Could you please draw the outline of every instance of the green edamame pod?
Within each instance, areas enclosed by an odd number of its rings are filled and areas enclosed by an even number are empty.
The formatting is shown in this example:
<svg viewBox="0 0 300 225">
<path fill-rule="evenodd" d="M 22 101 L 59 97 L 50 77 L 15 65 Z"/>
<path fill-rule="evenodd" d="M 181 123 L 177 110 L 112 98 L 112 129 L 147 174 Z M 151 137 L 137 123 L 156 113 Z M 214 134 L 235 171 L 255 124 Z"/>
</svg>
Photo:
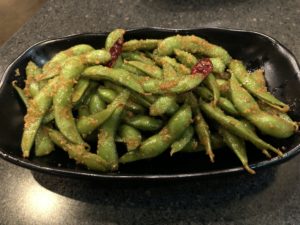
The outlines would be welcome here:
<svg viewBox="0 0 300 225">
<path fill-rule="evenodd" d="M 140 70 L 146 74 L 153 78 L 162 79 L 162 71 L 158 66 L 141 62 L 139 61 L 125 61 L 125 64 L 128 64 Z"/>
<path fill-rule="evenodd" d="M 224 63 L 221 58 L 209 58 L 213 66 L 213 72 L 216 73 L 222 73 L 224 72 L 226 67 Z"/>
<path fill-rule="evenodd" d="M 195 116 L 194 118 L 195 122 L 195 128 L 200 144 L 203 145 L 207 155 L 209 156 L 211 162 L 213 163 L 214 161 L 214 154 L 212 149 L 210 135 L 210 131 L 208 126 L 202 115 L 199 110 Z"/>
<path fill-rule="evenodd" d="M 51 152 L 55 150 L 54 144 L 50 138 L 48 134 L 48 133 L 42 125 L 37 132 L 35 139 L 35 155 L 38 156 L 44 156 L 50 154 Z"/>
<path fill-rule="evenodd" d="M 227 113 L 234 116 L 239 116 L 239 112 L 236 109 L 231 101 L 226 98 L 222 97 L 221 96 L 218 102 L 218 106 Z"/>
<path fill-rule="evenodd" d="M 78 82 L 75 84 L 73 93 L 72 94 L 72 103 L 75 104 L 79 101 L 85 92 L 88 88 L 90 84 L 90 81 L 88 79 L 80 78 Z"/>
<path fill-rule="evenodd" d="M 119 132 L 121 140 L 126 144 L 128 152 L 136 149 L 140 146 L 142 140 L 142 136 L 140 132 L 135 128 L 131 126 L 124 124 L 121 126 L 120 127 Z"/>
<path fill-rule="evenodd" d="M 143 141 L 140 147 L 137 151 L 133 151 L 126 153 L 120 158 L 119 163 L 126 163 L 142 159 L 151 158 L 159 155 L 165 151 L 175 140 L 182 136 L 185 129 L 191 124 L 192 114 L 190 106 L 184 105 L 173 115 L 166 125 L 159 133 L 154 135 Z"/>
<path fill-rule="evenodd" d="M 117 96 L 118 95 L 114 90 L 100 86 L 97 90 L 97 92 L 99 96 L 101 99 L 102 100 L 107 103 L 111 103 Z"/>
<path fill-rule="evenodd" d="M 247 90 L 240 86 L 234 75 L 230 78 L 231 97 L 232 101 L 236 108 L 240 113 L 243 116 L 250 121 L 261 131 L 265 134 L 275 137 L 280 138 L 286 138 L 290 136 L 295 133 L 295 128 L 293 124 L 277 116 L 272 115 L 260 110 L 260 109 L 254 98 L 247 92 Z"/>
<path fill-rule="evenodd" d="M 299 124 L 291 119 L 288 114 L 281 111 L 275 108 L 270 106 L 262 101 L 258 100 L 258 102 L 257 102 L 261 110 L 266 112 L 272 115 L 277 116 L 283 119 L 289 123 L 290 123 L 294 126 L 295 130 L 295 132 L 298 131 L 299 127 Z"/>
<path fill-rule="evenodd" d="M 125 30 L 123 29 L 116 29 L 114 30 L 108 34 L 108 35 L 105 42 L 105 48 L 108 52 L 120 38 L 121 39 L 123 40 L 123 37 L 125 33 Z"/>
<path fill-rule="evenodd" d="M 123 64 L 123 60 L 121 56 L 118 56 L 117 60 L 115 62 L 112 67 L 115 68 L 121 68 Z"/>
<path fill-rule="evenodd" d="M 234 116 L 238 116 L 239 114 L 239 113 L 235 108 L 231 101 L 226 98 L 222 97 L 220 97 L 218 102 L 217 105 L 223 110 L 227 113 Z M 203 99 L 206 101 L 212 101 L 213 99 L 213 95 L 208 88 L 201 86 L 200 86 L 195 89 L 196 94 L 197 94 Z"/>
<path fill-rule="evenodd" d="M 192 153 L 193 152 L 206 152 L 202 144 L 201 146 L 197 140 L 193 138 L 180 152 Z M 215 134 L 211 134 L 210 139 L 211 137 L 211 141 L 212 149 L 215 150 L 219 149 L 223 147 L 224 147 L 224 142 L 222 137 L 218 134 L 214 133 Z"/>
<path fill-rule="evenodd" d="M 174 49 L 174 52 L 176 56 L 176 59 L 181 63 L 190 68 L 192 68 L 197 62 L 198 61 L 196 57 L 190 53 L 179 49 Z"/>
<path fill-rule="evenodd" d="M 156 100 L 154 96 L 144 96 L 137 93 L 133 91 L 128 89 L 128 90 L 130 93 L 130 97 L 132 100 L 134 102 L 143 106 L 147 108 L 149 108 L 151 104 L 152 103 Z M 109 88 L 116 91 L 120 93 L 121 92 L 125 89 L 124 88 L 109 81 L 105 81 L 104 83 L 105 87 Z"/>
<path fill-rule="evenodd" d="M 231 75 L 229 72 L 225 71 L 224 72 L 218 73 L 214 73 L 214 74 L 216 78 L 216 80 L 219 86 L 223 83 L 220 83 L 224 80 L 226 81 L 230 79 Z M 219 81 L 220 80 L 222 81 Z"/>
<path fill-rule="evenodd" d="M 191 68 L 196 65 L 198 61 L 196 57 L 190 53 L 179 49 L 174 49 L 174 54 L 175 52 L 176 57 L 181 63 L 190 68 Z M 222 73 L 224 72 L 226 67 L 224 63 L 221 58 L 209 58 L 213 66 L 213 72 L 216 73 Z"/>
<path fill-rule="evenodd" d="M 198 86 L 206 77 L 206 75 L 202 74 L 192 74 L 194 75 L 184 76 L 179 77 L 171 80 L 161 80 L 150 78 L 142 78 L 141 77 L 140 82 L 145 92 L 156 94 L 177 93 L 181 93 L 189 91 Z"/>
<path fill-rule="evenodd" d="M 89 52 L 85 54 L 80 55 L 81 62 L 85 65 L 94 65 L 105 64 L 111 60 L 111 54 L 107 51 L 103 49 L 99 49 L 101 50 L 94 50 Z"/>
<path fill-rule="evenodd" d="M 158 44 L 161 40 L 153 39 L 144 39 L 140 40 L 130 40 L 124 43 L 123 46 L 123 51 L 129 51 L 131 52 L 139 50 L 146 50 L 144 51 L 152 50 L 156 48 L 157 48 Z"/>
<path fill-rule="evenodd" d="M 63 67 L 59 76 L 59 84 L 57 89 L 57 93 L 53 96 L 53 103 L 55 119 L 56 124 L 61 133 L 70 141 L 76 144 L 83 144 L 84 142 L 79 133 L 76 126 L 75 120 L 72 113 L 72 95 L 74 83 L 74 80 L 77 80 L 84 69 L 84 67 L 80 60 L 76 57 L 72 57 L 67 59 Z"/>
<path fill-rule="evenodd" d="M 77 128 L 80 133 L 84 136 L 90 134 L 102 124 L 109 118 L 110 118 L 112 114 L 119 105 L 125 105 L 129 97 L 129 92 L 124 90 L 123 92 L 119 94 L 119 96 L 115 98 L 113 102 L 107 106 L 107 108 L 101 111 L 94 114 L 92 114 L 88 116 L 83 116 L 78 119 L 77 124 Z"/>
<path fill-rule="evenodd" d="M 221 79 L 216 79 L 216 83 L 217 81 L 218 88 L 220 92 L 221 96 L 227 97 L 230 96 L 230 89 L 229 82 L 227 80 Z"/>
<path fill-rule="evenodd" d="M 88 104 L 89 100 L 93 93 L 95 93 L 96 90 L 99 85 L 98 82 L 90 80 L 89 79 L 89 84 L 85 91 L 82 94 L 80 98 L 76 102 L 72 102 L 72 106 L 73 105 L 75 109 L 79 107 L 80 105 L 84 104 Z"/>
<path fill-rule="evenodd" d="M 286 104 L 282 102 L 275 97 L 269 92 L 268 92 L 263 88 L 262 88 L 260 84 L 255 82 L 248 73 L 242 62 L 237 60 L 232 60 L 232 61 L 229 65 L 230 72 L 234 75 L 247 91 L 248 91 L 253 95 L 259 99 L 265 102 L 271 106 L 280 110 L 281 111 L 286 112 L 289 110 L 289 106 Z"/>
<path fill-rule="evenodd" d="M 106 107 L 106 106 L 105 102 L 101 99 L 97 93 L 94 93 L 91 97 L 89 101 L 89 110 L 91 114 L 93 114 L 101 111 L 105 109 Z"/>
<path fill-rule="evenodd" d="M 245 119 L 240 119 L 240 121 L 244 126 L 246 128 L 253 131 L 255 134 L 255 130 L 256 130 L 254 125 L 249 121 Z"/>
<path fill-rule="evenodd" d="M 101 157 L 95 154 L 91 153 L 86 150 L 84 145 L 80 144 L 75 144 L 69 141 L 58 131 L 51 129 L 47 128 L 47 131 L 51 139 L 55 144 L 68 153 L 70 158 L 75 160 L 78 164 L 82 164 L 86 166 L 87 168 L 92 170 L 104 172 L 109 171 L 109 164 Z"/>
<path fill-rule="evenodd" d="M 159 129 L 160 129 L 163 124 L 162 120 L 157 119 L 149 116 L 143 115 L 135 115 L 137 116 L 130 117 L 126 117 L 124 118 L 126 123 L 134 127 L 139 130 L 144 131 L 155 131 Z"/>
<path fill-rule="evenodd" d="M 220 97 L 220 93 L 217 82 L 216 83 L 216 79 L 215 76 L 212 73 L 208 74 L 208 75 L 204 81 L 204 84 L 212 91 L 213 95 L 213 102 L 215 106 L 218 102 Z"/>
<path fill-rule="evenodd" d="M 259 69 L 255 70 L 254 72 L 250 73 L 251 78 L 265 91 L 267 91 L 266 78 L 265 80 L 264 71 L 265 70 Z"/>
<path fill-rule="evenodd" d="M 46 114 L 44 116 L 42 120 L 43 125 L 44 124 L 47 124 L 54 120 L 55 118 L 53 108 L 50 108 Z"/>
<path fill-rule="evenodd" d="M 193 93 L 189 92 L 188 94 L 187 92 L 187 103 L 189 103 L 192 109 L 194 122 L 194 127 L 200 144 L 203 145 L 207 155 L 209 156 L 211 162 L 213 163 L 214 161 L 214 155 L 211 144 L 210 134 L 210 130 L 208 125 L 204 119 L 198 105 L 197 99 Z"/>
<path fill-rule="evenodd" d="M 111 60 L 111 56 L 109 52 L 105 50 L 101 49 L 102 50 L 92 50 L 87 52 L 83 54 L 75 55 L 72 57 L 77 57 L 83 65 L 93 65 L 104 64 Z M 61 69 L 62 69 L 66 61 L 70 58 L 73 58 L 71 57 L 65 59 L 61 62 L 57 62 L 57 66 L 55 63 L 55 68 L 51 68 L 50 70 L 45 72 L 38 77 L 39 80 L 43 80 L 48 79 L 55 76 L 59 75 L 61 73 Z"/>
<path fill-rule="evenodd" d="M 239 159 L 247 172 L 248 172 L 251 174 L 255 174 L 255 171 L 249 167 L 248 163 L 248 159 L 244 140 L 234 135 L 225 129 L 221 127 L 219 127 L 219 132 L 223 137 L 223 139 L 226 144 L 234 153 Z"/>
<path fill-rule="evenodd" d="M 106 67 L 100 65 L 98 66 L 93 66 L 88 68 L 83 71 L 82 75 L 83 77 L 95 80 L 108 80 L 112 81 L 129 88 L 139 93 L 144 93 L 143 89 L 139 82 L 137 81 L 135 76 L 125 70 L 121 69 L 114 69 Z"/>
<path fill-rule="evenodd" d="M 13 88 L 15 89 L 22 101 L 27 108 L 28 106 L 28 99 L 23 90 L 22 88 L 21 90 L 21 88 L 17 86 L 16 81 L 13 81 L 12 84 Z"/>
<path fill-rule="evenodd" d="M 31 61 L 29 61 L 27 65 L 25 70 L 26 72 L 26 78 L 24 91 L 25 95 L 29 97 L 33 97 L 36 96 L 40 89 L 40 86 L 36 79 L 41 73 L 42 75 L 42 69 L 37 66 L 36 64 Z"/>
<path fill-rule="evenodd" d="M 246 128 L 243 124 L 243 123 L 236 119 L 232 117 L 225 115 L 218 107 L 214 107 L 209 103 L 204 102 L 203 100 L 199 99 L 199 105 L 201 109 L 208 117 L 213 119 L 233 134 L 234 134 L 244 139 L 249 141 L 255 145 L 258 148 L 262 150 L 270 150 L 274 152 L 280 156 L 283 156 L 282 152 L 271 145 L 267 143 L 258 137 L 253 131 Z"/>
<path fill-rule="evenodd" d="M 168 57 L 168 56 L 161 57 L 157 56 L 154 56 L 154 60 L 155 60 L 157 64 L 162 66 L 164 62 L 166 62 L 173 66 L 176 71 L 178 75 L 187 75 L 191 74 L 191 69 L 182 64 L 177 62 L 176 59 Z"/>
<path fill-rule="evenodd" d="M 173 114 L 177 111 L 179 107 L 177 103 L 176 102 L 176 96 L 168 95 L 164 96 L 161 96 L 150 106 L 149 111 L 151 116 L 159 116 L 165 114 L 165 113 L 168 114 L 172 115 Z"/>
<path fill-rule="evenodd" d="M 121 64 L 120 69 L 126 70 L 126 71 L 134 74 L 140 76 L 146 76 L 146 74 L 142 71 L 133 66 L 122 62 L 122 66 Z"/>
<path fill-rule="evenodd" d="M 29 61 L 25 69 L 26 75 L 27 80 L 30 77 L 35 77 L 35 76 L 40 74 L 42 73 L 42 69 L 37 66 L 34 62 L 30 61 Z"/>
<path fill-rule="evenodd" d="M 89 45 L 83 44 L 78 44 L 80 45 L 76 45 L 66 50 L 62 51 L 58 53 L 49 61 L 43 66 L 43 74 L 40 78 L 41 80 L 44 79 L 48 79 L 53 77 L 59 74 L 61 70 L 62 66 L 66 59 L 67 59 L 72 56 L 77 56 L 91 51 L 95 49 Z"/>
<path fill-rule="evenodd" d="M 98 95 L 99 95 L 101 99 L 107 103 L 111 103 L 117 96 L 117 94 L 114 90 L 107 88 L 103 87 L 99 87 L 97 91 L 98 91 Z M 136 113 L 144 113 L 145 111 L 145 110 L 142 106 L 131 101 L 127 101 L 127 103 L 125 107 L 129 110 Z"/>
<path fill-rule="evenodd" d="M 125 104 L 119 104 L 115 110 L 112 114 L 111 117 L 106 120 L 101 126 L 99 130 L 98 138 L 97 151 L 97 155 L 101 156 L 104 159 L 108 162 L 110 166 L 110 170 L 114 171 L 118 169 L 118 155 L 115 142 L 115 137 L 117 129 L 118 126 L 121 119 L 121 115 L 123 111 Z M 129 93 L 127 93 L 127 94 L 129 98 Z"/>
<path fill-rule="evenodd" d="M 184 132 L 180 138 L 171 145 L 171 149 L 170 154 L 171 156 L 175 153 L 180 151 L 185 148 L 185 147 L 192 139 L 194 134 L 194 130 L 192 126 L 189 126 Z"/>
<path fill-rule="evenodd" d="M 22 151 L 25 158 L 29 157 L 30 151 L 34 141 L 36 133 L 39 128 L 44 116 L 47 112 L 51 106 L 52 102 L 52 96 L 55 94 L 56 90 L 57 78 L 53 78 L 55 79 L 50 80 L 47 85 L 43 87 L 37 95 L 31 100 L 28 103 L 27 113 L 24 119 L 25 121 L 21 144 Z"/>
<path fill-rule="evenodd" d="M 197 152 L 205 152 L 205 150 L 203 146 L 204 145 L 199 145 L 199 142 L 194 138 L 193 138 L 179 151 L 176 152 L 180 152 L 186 153 Z"/>
<path fill-rule="evenodd" d="M 202 85 L 198 86 L 200 87 L 196 87 L 193 91 L 198 97 L 200 97 L 206 101 L 212 101 L 213 99 L 213 95 L 211 91 L 206 87 Z"/>
<path fill-rule="evenodd" d="M 177 77 L 177 73 L 173 66 L 169 63 L 166 61 L 162 61 L 163 75 L 163 79 L 165 80 L 169 80 L 173 79 Z"/>
<path fill-rule="evenodd" d="M 153 65 L 155 65 L 155 62 L 151 59 L 145 56 L 143 53 L 139 52 L 123 52 L 122 55 L 124 59 L 134 61 L 138 61 L 142 62 L 146 64 Z"/>
<path fill-rule="evenodd" d="M 132 99 L 133 103 L 135 103 L 144 107 L 149 108 L 151 106 L 151 102 L 154 102 L 155 100 L 155 98 L 150 98 L 155 96 L 143 96 L 133 91 L 130 91 L 130 98 Z"/>
<path fill-rule="evenodd" d="M 192 53 L 200 53 L 207 56 L 212 57 L 221 58 L 224 63 L 227 64 L 230 62 L 231 58 L 227 51 L 221 47 L 210 43 L 207 41 L 199 37 L 193 35 L 189 35 L 183 36 L 177 35 L 175 36 L 168 37 L 159 42 L 157 50 L 158 50 L 158 54 L 162 56 L 168 55 L 172 55 L 173 54 L 175 49 L 178 49 Z"/>
<path fill-rule="evenodd" d="M 85 105 L 80 105 L 78 108 L 78 117 L 80 118 L 84 116 L 89 116 L 91 114 L 89 108 L 89 106 Z"/>
</svg>

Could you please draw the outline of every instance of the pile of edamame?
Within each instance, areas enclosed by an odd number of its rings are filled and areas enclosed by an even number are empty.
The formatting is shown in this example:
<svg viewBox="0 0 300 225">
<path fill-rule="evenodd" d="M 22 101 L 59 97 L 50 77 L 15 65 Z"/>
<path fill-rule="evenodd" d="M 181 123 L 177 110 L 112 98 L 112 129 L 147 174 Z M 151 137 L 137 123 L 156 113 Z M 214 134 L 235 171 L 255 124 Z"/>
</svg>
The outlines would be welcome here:
<svg viewBox="0 0 300 225">
<path fill-rule="evenodd" d="M 27 64 L 25 88 L 21 89 L 13 82 L 14 87 L 27 107 L 27 111 L 21 145 L 24 158 L 29 157 L 34 146 L 34 156 L 46 156 L 55 150 L 55 145 L 67 152 L 70 158 L 92 170 L 104 172 L 117 171 L 120 164 L 157 157 L 168 150 L 171 157 L 175 154 L 205 151 L 210 161 L 215 162 L 215 150 L 226 146 L 233 151 L 248 172 L 254 174 L 254 170 L 249 167 L 245 142 L 250 142 L 269 158 L 272 154 L 283 156 L 282 152 L 263 140 L 258 134 L 266 135 L 278 138 L 288 138 L 298 130 L 298 123 L 293 121 L 287 114 L 290 107 L 273 96 L 267 89 L 263 69 L 248 72 L 242 62 L 231 58 L 226 50 L 194 35 L 178 35 L 159 40 L 155 39 L 132 40 L 124 41 L 125 29 L 116 29 L 108 35 L 103 49 L 94 49 L 91 45 L 79 44 L 58 53 L 41 68 L 31 61 Z M 88 140 L 97 135 L 97 148 L 92 149 Z M 116 147 L 122 142 L 126 147 L 127 151 L 121 154 Z"/>
</svg>

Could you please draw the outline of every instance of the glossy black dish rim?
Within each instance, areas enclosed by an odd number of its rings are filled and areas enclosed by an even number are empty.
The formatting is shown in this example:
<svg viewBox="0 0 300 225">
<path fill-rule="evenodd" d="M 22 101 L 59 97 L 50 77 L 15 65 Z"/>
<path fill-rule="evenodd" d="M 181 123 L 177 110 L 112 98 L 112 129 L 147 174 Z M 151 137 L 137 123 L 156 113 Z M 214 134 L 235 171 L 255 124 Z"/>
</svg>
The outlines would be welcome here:
<svg viewBox="0 0 300 225">
<path fill-rule="evenodd" d="M 140 175 L 134 174 L 106 173 L 99 173 L 92 171 L 78 171 L 70 169 L 55 167 L 42 166 L 23 158 L 10 155 L 10 154 L 0 147 L 0 157 L 14 164 L 31 170 L 57 175 L 80 178 L 91 178 L 103 180 L 159 180 L 180 179 L 197 178 L 218 175 L 230 174 L 243 172 L 245 170 L 242 166 L 233 168 L 214 170 L 216 171 L 207 171 L 191 173 L 169 174 L 157 174 L 153 175 L 141 174 Z M 237 29 L 226 28 L 206 27 L 187 29 L 174 29 L 155 27 L 147 27 L 145 28 L 127 29 L 126 31 L 128 33 L 156 31 L 167 32 L 191 32 L 189 33 L 198 32 L 204 30 L 215 30 L 229 32 L 254 34 L 267 39 L 275 45 L 284 49 L 286 53 L 285 56 L 295 64 L 297 65 L 298 73 L 300 76 L 300 67 L 294 55 L 290 51 L 274 38 L 260 32 Z M 49 39 L 41 41 L 29 47 L 14 60 L 6 69 L 0 81 L 0 90 L 2 87 L 5 79 L 8 75 L 12 67 L 33 49 L 38 46 L 44 45 L 63 40 L 67 40 L 83 36 L 92 36 L 96 35 L 105 36 L 110 32 L 102 32 L 100 33 L 84 33 Z M 300 144 L 299 144 L 284 154 L 283 157 L 276 157 L 253 164 L 249 165 L 252 169 L 258 169 L 285 162 L 295 156 L 300 152 Z"/>
</svg>

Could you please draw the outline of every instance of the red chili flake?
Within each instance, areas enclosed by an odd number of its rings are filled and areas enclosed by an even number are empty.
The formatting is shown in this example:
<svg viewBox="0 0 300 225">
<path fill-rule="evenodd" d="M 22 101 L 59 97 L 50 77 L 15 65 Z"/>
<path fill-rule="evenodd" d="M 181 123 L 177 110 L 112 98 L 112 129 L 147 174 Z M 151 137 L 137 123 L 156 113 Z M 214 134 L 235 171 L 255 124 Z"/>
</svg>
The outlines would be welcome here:
<svg viewBox="0 0 300 225">
<path fill-rule="evenodd" d="M 114 45 L 110 48 L 111 59 L 106 65 L 106 66 L 111 67 L 112 67 L 112 66 L 116 61 L 118 57 L 121 53 L 122 52 L 122 48 L 124 41 L 123 37 L 122 39 L 121 37 L 119 40 L 118 38 L 118 42 L 117 40 Z"/>
<path fill-rule="evenodd" d="M 210 59 L 208 58 L 202 58 L 204 59 L 200 59 L 193 67 L 191 71 L 192 74 L 201 73 L 205 75 L 207 75 L 212 72 L 213 68 L 213 65 Z"/>
</svg>

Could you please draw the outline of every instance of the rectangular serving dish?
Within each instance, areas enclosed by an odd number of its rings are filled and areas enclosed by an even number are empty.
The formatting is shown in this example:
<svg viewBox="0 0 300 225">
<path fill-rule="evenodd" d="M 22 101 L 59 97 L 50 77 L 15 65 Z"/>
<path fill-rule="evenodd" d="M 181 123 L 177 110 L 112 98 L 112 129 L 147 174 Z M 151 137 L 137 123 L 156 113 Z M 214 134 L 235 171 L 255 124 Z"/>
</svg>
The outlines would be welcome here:
<svg viewBox="0 0 300 225">
<path fill-rule="evenodd" d="M 53 174 L 83 178 L 122 180 L 157 180 L 191 178 L 229 174 L 244 171 L 235 155 L 226 148 L 216 151 L 216 161 L 213 165 L 203 153 L 181 154 L 169 157 L 167 153 L 155 159 L 142 161 L 120 166 L 120 170 L 115 173 L 101 173 L 89 171 L 70 160 L 64 151 L 56 151 L 50 155 L 41 158 L 35 157 L 24 159 L 21 155 L 20 144 L 23 127 L 23 120 L 26 110 L 23 104 L 11 86 L 12 80 L 17 80 L 20 84 L 24 83 L 25 68 L 30 59 L 41 66 L 57 53 L 77 44 L 89 44 L 96 48 L 103 48 L 107 33 L 96 34 L 88 33 L 47 40 L 38 43 L 29 48 L 16 59 L 13 63 L 9 65 L 5 73 L 1 75 L 0 84 L 0 157 L 22 167 Z M 249 70 L 252 70 L 263 67 L 266 73 L 266 77 L 269 89 L 274 95 L 291 106 L 290 116 L 296 121 L 300 121 L 300 72 L 299 65 L 292 53 L 283 46 L 279 42 L 268 36 L 260 33 L 247 31 L 216 28 L 205 28 L 181 30 L 158 28 L 143 28 L 126 31 L 125 40 L 152 38 L 161 38 L 178 34 L 186 35 L 193 34 L 206 39 L 210 42 L 221 46 L 227 50 L 232 57 L 243 61 Z M 284 158 L 275 157 L 270 160 L 267 159 L 251 145 L 247 146 L 249 157 L 250 166 L 255 169 L 261 168 L 283 162 L 300 152 L 300 138 L 297 134 L 287 139 L 280 140 L 264 137 L 269 142 L 278 148 L 284 146 Z M 16 69 L 21 75 L 16 76 Z"/>
</svg>

